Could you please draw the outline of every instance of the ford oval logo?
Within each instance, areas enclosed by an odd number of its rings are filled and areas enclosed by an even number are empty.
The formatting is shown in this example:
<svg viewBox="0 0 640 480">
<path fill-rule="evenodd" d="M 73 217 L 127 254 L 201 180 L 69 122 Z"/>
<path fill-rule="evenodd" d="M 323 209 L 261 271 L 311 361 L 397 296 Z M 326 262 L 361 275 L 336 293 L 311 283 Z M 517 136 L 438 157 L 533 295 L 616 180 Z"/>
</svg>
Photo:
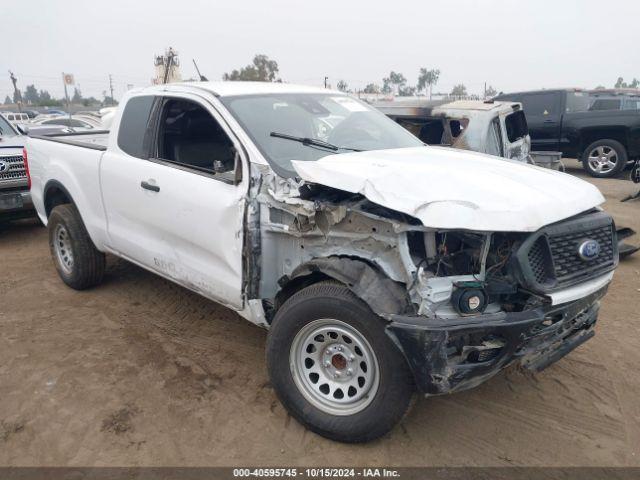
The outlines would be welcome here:
<svg viewBox="0 0 640 480">
<path fill-rule="evenodd" d="M 0 173 L 4 173 L 9 170 L 9 166 L 6 162 L 0 161 Z"/>
<path fill-rule="evenodd" d="M 578 253 L 581 259 L 585 261 L 593 260 L 599 256 L 600 250 L 600 244 L 596 240 L 588 239 L 581 243 L 578 248 Z"/>
</svg>

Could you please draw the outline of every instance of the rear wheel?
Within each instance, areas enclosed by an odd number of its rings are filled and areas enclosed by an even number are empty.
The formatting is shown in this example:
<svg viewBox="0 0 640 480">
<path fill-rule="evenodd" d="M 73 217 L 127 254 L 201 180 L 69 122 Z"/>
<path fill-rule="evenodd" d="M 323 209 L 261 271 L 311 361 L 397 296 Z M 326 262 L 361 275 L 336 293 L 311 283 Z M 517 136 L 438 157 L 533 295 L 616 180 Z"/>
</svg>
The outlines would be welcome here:
<svg viewBox="0 0 640 480">
<path fill-rule="evenodd" d="M 70 287 L 79 290 L 86 289 L 101 283 L 104 274 L 105 262 L 105 255 L 96 249 L 86 230 L 76 207 L 70 204 L 56 206 L 52 211 L 48 223 L 50 248 L 56 269 L 62 280 Z"/>
<path fill-rule="evenodd" d="M 627 153 L 623 145 L 615 140 L 607 139 L 594 142 L 587 147 L 584 152 L 582 158 L 583 168 L 592 176 L 600 178 L 608 178 L 617 176 L 625 167 L 627 162 Z"/>
<path fill-rule="evenodd" d="M 272 324 L 267 343 L 267 363 L 272 384 L 278 396 L 291 415 L 314 432 L 335 440 L 347 442 L 365 442 L 384 435 L 399 421 L 407 410 L 413 393 L 411 374 L 403 356 L 384 331 L 384 322 L 347 288 L 335 282 L 322 282 L 305 288 L 288 299 L 278 312 Z"/>
</svg>

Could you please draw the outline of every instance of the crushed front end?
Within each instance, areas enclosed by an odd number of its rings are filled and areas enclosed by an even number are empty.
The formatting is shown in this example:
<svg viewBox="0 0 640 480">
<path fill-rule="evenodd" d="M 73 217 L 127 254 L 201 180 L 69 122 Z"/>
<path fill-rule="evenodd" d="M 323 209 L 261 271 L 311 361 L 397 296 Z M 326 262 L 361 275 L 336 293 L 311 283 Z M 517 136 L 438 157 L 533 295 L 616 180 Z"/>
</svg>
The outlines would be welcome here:
<svg viewBox="0 0 640 480">
<path fill-rule="evenodd" d="M 465 390 L 480 384 L 505 367 L 515 362 L 532 371 L 539 371 L 558 360 L 593 336 L 601 299 L 605 294 L 618 260 L 615 226 L 610 216 L 602 212 L 594 211 L 544 228 L 532 234 L 493 234 L 485 264 L 473 281 L 452 281 L 449 302 L 423 305 L 422 309 L 426 315 L 393 315 L 387 329 L 388 333 L 403 351 L 412 369 L 418 389 L 426 394 L 433 395 Z M 466 289 L 482 298 L 471 303 L 481 311 L 469 314 L 463 311 L 464 305 L 454 304 L 456 299 L 467 298 L 455 292 L 460 289 Z"/>
<path fill-rule="evenodd" d="M 416 218 L 372 202 L 362 195 L 315 184 L 299 183 L 266 175 L 254 183 L 255 201 L 251 208 L 246 255 L 248 275 L 246 289 L 250 304 L 265 312 L 256 322 L 267 327 L 280 306 L 298 289 L 317 281 L 332 279 L 345 285 L 387 323 L 386 332 L 404 355 L 412 371 L 418 391 L 434 395 L 469 389 L 483 382 L 514 361 L 537 372 L 592 337 L 601 299 L 605 293 L 618 261 L 616 233 L 612 218 L 597 208 L 531 232 L 494 232 L 427 228 Z"/>
</svg>

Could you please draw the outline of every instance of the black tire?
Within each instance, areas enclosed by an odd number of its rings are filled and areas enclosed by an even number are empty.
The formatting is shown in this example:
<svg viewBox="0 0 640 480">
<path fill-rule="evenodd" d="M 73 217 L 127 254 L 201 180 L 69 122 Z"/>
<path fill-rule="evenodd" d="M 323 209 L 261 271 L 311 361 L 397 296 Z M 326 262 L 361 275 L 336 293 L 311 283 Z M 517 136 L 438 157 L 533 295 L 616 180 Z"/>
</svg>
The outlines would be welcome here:
<svg viewBox="0 0 640 480">
<path fill-rule="evenodd" d="M 105 267 L 105 255 L 96 248 L 88 234 L 78 211 L 74 205 L 65 204 L 54 207 L 49 217 L 48 224 L 50 249 L 54 264 L 62 280 L 70 287 L 77 290 L 86 289 L 102 283 Z M 65 266 L 57 251 L 56 242 L 60 244 L 56 235 L 60 232 L 59 228 L 65 230 L 68 240 L 65 244 L 72 254 L 72 263 Z"/>
<path fill-rule="evenodd" d="M 618 176 L 623 171 L 626 166 L 628 159 L 627 153 L 625 147 L 618 141 L 610 139 L 603 139 L 591 143 L 584 151 L 582 155 L 582 160 L 583 168 L 592 176 L 598 178 L 610 178 Z M 606 152 L 613 151 L 616 159 L 615 166 L 606 171 L 597 171 L 589 161 L 589 154 L 601 146 Z"/>
<path fill-rule="evenodd" d="M 343 442 L 355 443 L 373 440 L 389 432 L 400 420 L 407 411 L 414 392 L 412 376 L 404 357 L 385 332 L 383 320 L 372 312 L 369 307 L 346 287 L 336 282 L 326 281 L 306 287 L 289 298 L 278 311 L 271 326 L 267 341 L 266 357 L 271 382 L 280 400 L 292 416 L 309 429 L 327 438 Z M 336 319 L 345 323 L 366 339 L 376 357 L 379 371 L 377 389 L 371 401 L 361 410 L 349 415 L 334 415 L 319 409 L 305 397 L 295 382 L 290 364 L 290 356 L 295 337 L 305 326 L 320 319 Z"/>
</svg>

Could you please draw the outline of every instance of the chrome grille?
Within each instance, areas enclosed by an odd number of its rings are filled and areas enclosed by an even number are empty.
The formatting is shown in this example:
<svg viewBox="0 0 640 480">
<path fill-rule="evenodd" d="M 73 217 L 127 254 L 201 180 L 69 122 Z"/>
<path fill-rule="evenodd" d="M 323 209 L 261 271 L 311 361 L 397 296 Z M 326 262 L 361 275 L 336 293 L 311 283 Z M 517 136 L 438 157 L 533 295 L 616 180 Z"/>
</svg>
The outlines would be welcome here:
<svg viewBox="0 0 640 480">
<path fill-rule="evenodd" d="M 0 160 L 9 166 L 8 170 L 0 173 L 0 186 L 16 186 L 22 184 L 26 185 L 27 175 L 23 157 L 20 155 L 14 155 L 10 156 L 0 156 Z"/>
</svg>

